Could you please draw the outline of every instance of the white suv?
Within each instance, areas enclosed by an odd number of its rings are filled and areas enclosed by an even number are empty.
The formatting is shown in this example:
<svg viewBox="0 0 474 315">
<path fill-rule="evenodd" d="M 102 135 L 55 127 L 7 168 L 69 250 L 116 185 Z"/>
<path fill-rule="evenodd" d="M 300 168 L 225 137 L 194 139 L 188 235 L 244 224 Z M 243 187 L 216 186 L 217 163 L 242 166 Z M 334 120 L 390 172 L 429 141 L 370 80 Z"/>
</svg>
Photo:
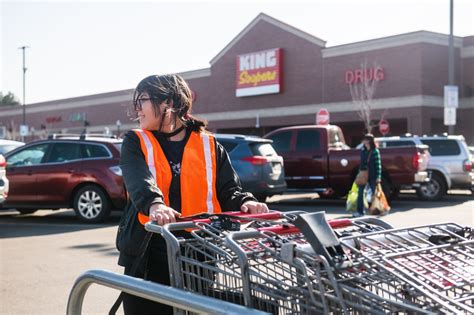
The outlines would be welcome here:
<svg viewBox="0 0 474 315">
<path fill-rule="evenodd" d="M 472 158 L 467 145 L 463 136 L 415 136 L 407 135 L 399 137 L 386 137 L 376 138 L 376 141 L 380 147 L 391 147 L 420 145 L 420 144 L 429 146 L 430 157 L 427 169 L 430 174 L 430 181 L 416 190 L 420 197 L 427 200 L 439 200 L 445 195 L 448 189 L 465 189 L 472 190 L 472 186 L 474 181 L 474 176 L 472 172 Z"/>
</svg>

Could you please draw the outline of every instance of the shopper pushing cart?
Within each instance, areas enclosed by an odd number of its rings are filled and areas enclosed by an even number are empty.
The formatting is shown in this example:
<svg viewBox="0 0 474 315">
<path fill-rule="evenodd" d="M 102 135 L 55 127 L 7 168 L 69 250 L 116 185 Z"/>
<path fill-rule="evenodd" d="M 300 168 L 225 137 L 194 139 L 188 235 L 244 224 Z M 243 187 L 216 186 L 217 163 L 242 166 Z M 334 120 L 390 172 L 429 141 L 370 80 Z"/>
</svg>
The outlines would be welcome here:
<svg viewBox="0 0 474 315">
<path fill-rule="evenodd" d="M 129 132 L 125 135 L 122 148 L 120 165 L 129 198 L 129 202 L 124 212 L 118 228 L 117 247 L 120 251 L 119 264 L 125 267 L 125 274 L 169 285 L 168 261 L 165 242 L 159 234 L 147 235 L 143 225 L 150 220 L 159 225 L 175 222 L 180 216 L 187 216 L 202 212 L 209 213 L 219 213 L 228 210 L 256 213 L 268 212 L 266 204 L 257 202 L 251 194 L 242 192 L 240 182 L 231 165 L 226 151 L 205 128 L 205 122 L 191 115 L 192 103 L 192 93 L 184 79 L 178 75 L 152 75 L 142 80 L 136 88 L 133 99 L 134 109 L 140 128 Z M 125 314 L 167 314 L 173 312 L 170 307 L 152 302 L 127 294 L 122 294 Z M 187 231 L 181 231 L 180 236 L 187 236 Z M 112 311 L 116 310 L 119 304 L 119 300 Z"/>
</svg>

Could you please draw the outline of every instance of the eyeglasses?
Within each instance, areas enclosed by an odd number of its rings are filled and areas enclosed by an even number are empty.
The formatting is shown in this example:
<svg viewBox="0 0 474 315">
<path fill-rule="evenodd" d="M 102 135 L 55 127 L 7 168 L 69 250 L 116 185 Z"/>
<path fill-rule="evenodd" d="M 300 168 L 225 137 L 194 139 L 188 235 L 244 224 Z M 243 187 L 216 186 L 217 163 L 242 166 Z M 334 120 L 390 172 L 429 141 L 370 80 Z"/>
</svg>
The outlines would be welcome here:
<svg viewBox="0 0 474 315">
<path fill-rule="evenodd" d="M 144 102 L 159 99 L 157 98 L 152 98 L 148 97 L 150 98 L 139 98 L 134 101 L 134 110 L 137 111 L 142 111 L 143 105 Z"/>
</svg>

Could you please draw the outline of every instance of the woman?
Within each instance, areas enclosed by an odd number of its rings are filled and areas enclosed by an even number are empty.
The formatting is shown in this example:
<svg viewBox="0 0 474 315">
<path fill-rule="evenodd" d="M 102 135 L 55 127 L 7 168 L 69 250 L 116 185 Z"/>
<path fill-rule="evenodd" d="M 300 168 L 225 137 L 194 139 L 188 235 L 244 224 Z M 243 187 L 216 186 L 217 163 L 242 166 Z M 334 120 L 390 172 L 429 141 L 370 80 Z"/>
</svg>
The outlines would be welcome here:
<svg viewBox="0 0 474 315">
<path fill-rule="evenodd" d="M 378 183 L 381 183 L 382 168 L 381 165 L 381 158 L 380 153 L 375 143 L 373 134 L 366 134 L 363 139 L 363 147 L 361 152 L 360 161 L 360 166 L 359 170 L 368 170 L 368 182 L 367 184 L 371 190 L 373 195 L 375 192 L 375 188 Z M 359 186 L 359 190 L 357 202 L 357 212 L 353 214 L 356 218 L 364 215 L 364 190 L 366 185 Z"/>
<path fill-rule="evenodd" d="M 257 202 L 251 194 L 242 192 L 240 181 L 232 167 L 227 153 L 211 134 L 205 131 L 206 123 L 192 116 L 192 93 L 184 79 L 177 75 L 152 75 L 142 80 L 135 90 L 133 102 L 140 129 L 130 131 L 124 136 L 120 163 L 126 188 L 129 195 L 129 202 L 120 222 L 117 237 L 117 247 L 120 252 L 118 264 L 125 267 L 125 274 L 146 279 L 163 284 L 170 284 L 165 240 L 159 235 L 153 234 L 143 259 L 139 258 L 141 245 L 144 241 L 146 232 L 143 225 L 149 220 L 154 221 L 159 225 L 175 222 L 177 217 L 192 215 L 204 212 L 211 213 L 219 213 L 223 211 L 240 211 L 254 213 L 269 212 L 266 204 Z M 130 295 L 123 294 L 123 303 L 125 314 L 171 314 L 173 308 Z M 138 265 L 131 268 L 137 260 L 142 262 Z"/>
</svg>

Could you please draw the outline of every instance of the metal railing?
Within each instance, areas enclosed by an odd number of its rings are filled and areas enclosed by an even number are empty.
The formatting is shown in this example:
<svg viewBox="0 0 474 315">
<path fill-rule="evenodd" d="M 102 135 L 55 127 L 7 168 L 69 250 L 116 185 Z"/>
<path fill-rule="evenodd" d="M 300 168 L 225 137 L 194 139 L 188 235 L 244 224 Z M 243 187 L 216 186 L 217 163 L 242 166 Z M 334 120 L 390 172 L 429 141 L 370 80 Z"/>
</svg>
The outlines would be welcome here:
<svg viewBox="0 0 474 315">
<path fill-rule="evenodd" d="M 103 270 L 89 270 L 78 277 L 70 292 L 67 308 L 67 315 L 78 315 L 82 314 L 82 306 L 85 294 L 90 285 L 94 283 L 115 289 L 153 301 L 169 305 L 180 309 L 202 314 L 241 314 L 258 315 L 269 314 L 257 310 L 209 297 L 200 295 L 175 288 L 141 279 Z"/>
</svg>

